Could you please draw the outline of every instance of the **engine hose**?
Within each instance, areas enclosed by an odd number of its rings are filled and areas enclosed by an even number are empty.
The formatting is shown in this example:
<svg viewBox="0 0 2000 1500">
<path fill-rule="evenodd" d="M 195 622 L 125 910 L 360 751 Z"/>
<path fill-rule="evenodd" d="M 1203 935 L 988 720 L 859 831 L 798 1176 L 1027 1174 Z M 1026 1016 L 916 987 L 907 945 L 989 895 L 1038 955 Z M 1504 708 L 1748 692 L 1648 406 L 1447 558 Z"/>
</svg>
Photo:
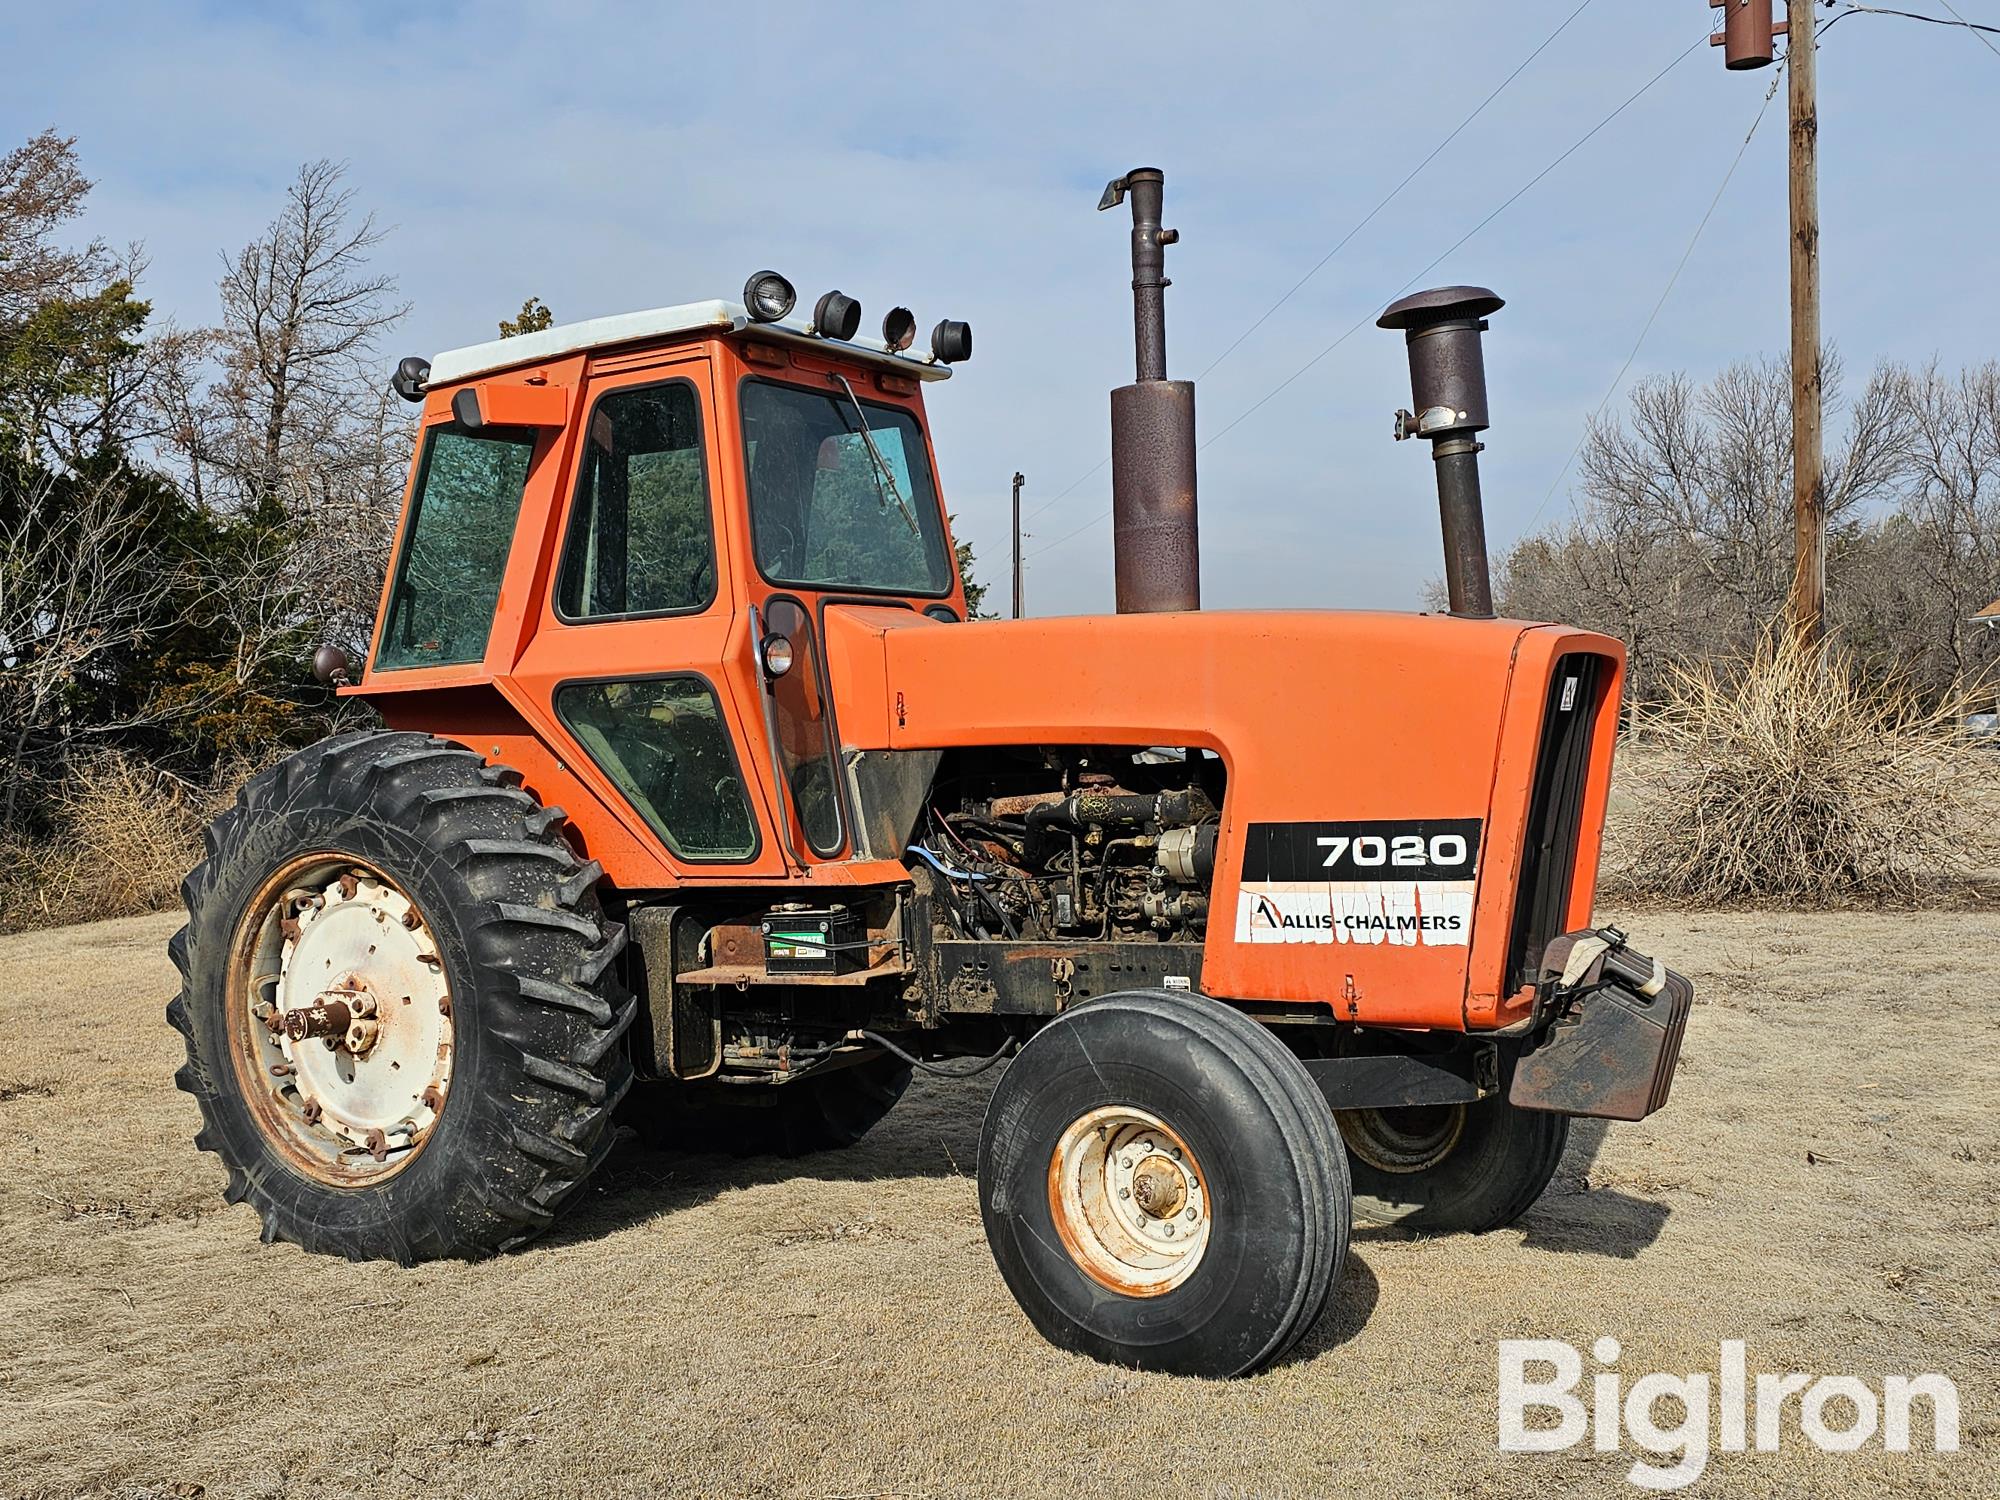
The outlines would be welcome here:
<svg viewBox="0 0 2000 1500">
<path fill-rule="evenodd" d="M 934 853 L 923 845 L 915 844 L 909 846 L 908 852 L 919 857 L 941 873 L 950 878 L 972 881 L 985 881 L 992 878 L 989 874 L 965 871 L 953 868 L 945 863 Z"/>
<path fill-rule="evenodd" d="M 982 1073 L 1010 1055 L 1017 1045 L 1016 1039 L 1009 1037 L 999 1050 L 968 1067 L 958 1069 L 943 1067 L 915 1056 L 884 1037 L 871 1031 L 862 1030 L 854 1034 L 876 1045 L 913 1067 L 926 1073 L 945 1078 L 965 1079 Z"/>
</svg>

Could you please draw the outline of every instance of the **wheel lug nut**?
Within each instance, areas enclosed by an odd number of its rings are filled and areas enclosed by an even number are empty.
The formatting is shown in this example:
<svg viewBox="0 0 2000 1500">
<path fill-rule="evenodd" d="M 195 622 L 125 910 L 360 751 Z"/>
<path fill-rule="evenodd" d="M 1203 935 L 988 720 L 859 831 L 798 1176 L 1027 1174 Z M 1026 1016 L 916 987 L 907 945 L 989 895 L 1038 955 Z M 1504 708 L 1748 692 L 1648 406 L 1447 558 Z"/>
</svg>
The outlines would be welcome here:
<svg viewBox="0 0 2000 1500">
<path fill-rule="evenodd" d="M 1194 1207 L 1190 1207 L 1186 1210 L 1185 1217 L 1190 1223 L 1196 1222 L 1199 1218 L 1199 1210 Z"/>
<path fill-rule="evenodd" d="M 1132 1195 L 1130 1187 L 1122 1187 L 1119 1192 L 1120 1199 L 1130 1199 Z"/>
<path fill-rule="evenodd" d="M 1175 1233 L 1175 1225 L 1171 1223 L 1164 1224 L 1163 1232 L 1165 1236 L 1172 1237 Z"/>
</svg>

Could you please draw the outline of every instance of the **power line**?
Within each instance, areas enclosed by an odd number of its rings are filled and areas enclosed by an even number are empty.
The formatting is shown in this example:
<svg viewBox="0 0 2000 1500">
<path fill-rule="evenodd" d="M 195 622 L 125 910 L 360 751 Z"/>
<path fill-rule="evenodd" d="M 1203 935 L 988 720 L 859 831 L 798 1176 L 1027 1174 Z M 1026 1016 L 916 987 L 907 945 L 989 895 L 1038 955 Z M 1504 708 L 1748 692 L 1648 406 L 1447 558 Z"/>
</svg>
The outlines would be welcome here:
<svg viewBox="0 0 2000 1500">
<path fill-rule="evenodd" d="M 1619 389 L 1691 258 L 1770 107 L 1783 76 L 1781 66 L 1736 154 L 1627 356 L 1562 467 L 1521 532 L 1523 536 L 1531 534 L 1536 523 L 1582 451 L 1591 431 Z"/>
<path fill-rule="evenodd" d="M 1678 55 L 1602 119 L 1400 287 L 1389 301 L 1409 290 L 1512 206 L 1667 76 L 1679 64 L 1708 42 L 1706 27 L 1701 38 Z M 1370 312 L 1201 445 L 1205 450 L 1325 358 L 1377 315 L 1377 311 Z"/>
<path fill-rule="evenodd" d="M 1958 23 L 1973 33 L 1996 57 L 2000 57 L 2000 50 L 1981 33 L 1995 33 L 1997 28 L 1968 22 L 1948 0 L 1940 0 Z M 1925 17 L 1919 17 L 1919 19 L 1936 19 Z"/>
<path fill-rule="evenodd" d="M 1701 36 L 1682 51 L 1445 250 L 1402 285 L 1389 301 L 1412 287 L 1484 229 L 1626 111 L 1697 50 L 1708 45 L 1709 30 L 1705 23 Z M 1207 449 L 1304 375 L 1376 317 L 1380 309 L 1368 313 L 1198 446 L 1198 452 Z M 1053 550 L 1110 515 L 1107 509 L 1029 556 Z"/>
<path fill-rule="evenodd" d="M 1525 57 L 1471 112 L 1326 253 L 1194 378 L 1199 381 L 1205 378 L 1314 277 L 1470 126 L 1569 26 L 1594 0 L 1582 0 L 1532 52 Z M 1108 457 L 1023 518 L 1024 524 L 1056 504 L 1108 465 Z"/>
<path fill-rule="evenodd" d="M 1568 27 L 1593 1 L 1583 0 L 1551 33 L 1386 195 L 1301 277 L 1260 316 L 1241 331 L 1229 345 L 1195 377 L 1197 381 L 1205 378 L 1301 289 L 1468 128 Z"/>
<path fill-rule="evenodd" d="M 1991 52 L 2000 58 L 2000 49 L 1987 39 L 1987 35 L 2000 35 L 2000 27 L 1967 21 L 1947 0 L 1939 0 L 1955 19 L 1950 20 L 1903 10 L 1856 4 L 1850 4 L 1820 28 L 1822 32 L 1836 22 L 1854 14 L 1873 14 L 1893 16 L 1948 27 L 1963 28 L 1972 33 Z"/>
</svg>

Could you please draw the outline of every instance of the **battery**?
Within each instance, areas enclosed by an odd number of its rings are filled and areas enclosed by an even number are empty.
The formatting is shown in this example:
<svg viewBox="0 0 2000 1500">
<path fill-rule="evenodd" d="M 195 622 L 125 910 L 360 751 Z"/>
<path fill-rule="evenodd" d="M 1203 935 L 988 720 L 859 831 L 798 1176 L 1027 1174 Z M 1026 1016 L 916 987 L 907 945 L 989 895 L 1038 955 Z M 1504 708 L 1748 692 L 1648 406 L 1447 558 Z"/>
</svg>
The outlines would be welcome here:
<svg viewBox="0 0 2000 1500">
<path fill-rule="evenodd" d="M 759 923 L 764 944 L 766 973 L 773 975 L 832 975 L 848 973 L 865 967 L 866 943 L 860 920 L 848 907 L 836 905 L 824 908 L 802 908 L 772 912 Z"/>
</svg>

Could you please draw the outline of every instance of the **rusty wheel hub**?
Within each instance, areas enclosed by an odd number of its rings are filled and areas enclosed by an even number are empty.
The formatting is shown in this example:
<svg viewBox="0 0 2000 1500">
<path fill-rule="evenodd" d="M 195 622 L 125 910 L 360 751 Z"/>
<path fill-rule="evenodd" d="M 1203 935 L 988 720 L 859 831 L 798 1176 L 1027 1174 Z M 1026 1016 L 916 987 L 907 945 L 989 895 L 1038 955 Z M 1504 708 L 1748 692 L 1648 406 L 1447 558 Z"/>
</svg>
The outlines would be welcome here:
<svg viewBox="0 0 2000 1500">
<path fill-rule="evenodd" d="M 454 1035 L 443 963 L 435 938 L 414 902 L 383 875 L 365 865 L 330 857 L 293 868 L 261 910 L 254 907 L 245 920 L 243 990 L 248 1024 L 240 1028 L 256 1113 L 293 1162 L 308 1174 L 340 1185 L 358 1185 L 400 1169 L 426 1141 L 444 1106 L 450 1083 Z"/>
<path fill-rule="evenodd" d="M 1124 1295 L 1157 1296 L 1181 1284 L 1198 1266 L 1210 1238 L 1212 1220 L 1205 1182 L 1191 1150 L 1177 1132 L 1156 1115 L 1126 1105 L 1091 1110 L 1062 1132 L 1050 1165 L 1050 1203 L 1055 1226 L 1074 1262 L 1093 1280 Z"/>
</svg>

